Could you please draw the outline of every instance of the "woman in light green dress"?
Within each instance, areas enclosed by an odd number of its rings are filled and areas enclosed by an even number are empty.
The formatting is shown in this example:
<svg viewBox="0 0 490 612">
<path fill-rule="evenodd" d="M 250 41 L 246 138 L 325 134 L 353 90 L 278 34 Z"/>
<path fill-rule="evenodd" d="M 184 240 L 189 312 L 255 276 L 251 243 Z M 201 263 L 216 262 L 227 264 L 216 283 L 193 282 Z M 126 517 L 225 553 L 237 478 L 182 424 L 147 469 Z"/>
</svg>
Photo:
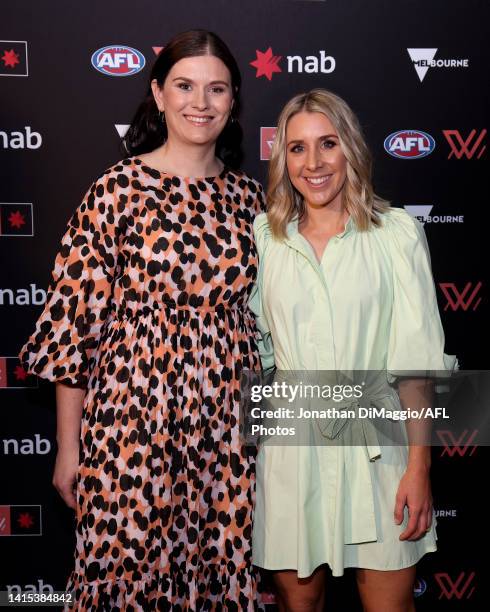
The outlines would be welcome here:
<svg viewBox="0 0 490 612">
<path fill-rule="evenodd" d="M 422 226 L 401 209 L 394 209 L 374 194 L 371 182 L 370 156 L 356 118 L 344 101 L 323 89 L 294 97 L 281 112 L 271 154 L 267 213 L 257 216 L 254 227 L 260 262 L 259 277 L 250 304 L 257 317 L 263 369 L 275 365 L 280 371 L 367 370 L 385 372 L 392 405 L 416 408 L 430 401 L 430 384 L 416 378 L 399 378 L 408 371 L 449 372 L 456 367 L 456 358 L 444 354 L 444 336 L 438 311 L 427 245 Z M 429 476 L 430 447 L 409 443 L 420 425 L 410 420 L 404 425 L 407 444 L 323 445 L 261 444 L 257 462 L 257 487 L 253 537 L 253 560 L 256 565 L 273 571 L 281 610 L 323 610 L 326 564 L 335 576 L 342 576 L 345 567 L 355 567 L 364 610 L 375 612 L 406 612 L 414 610 L 412 591 L 417 561 L 426 553 L 436 551 L 436 534 Z"/>
</svg>

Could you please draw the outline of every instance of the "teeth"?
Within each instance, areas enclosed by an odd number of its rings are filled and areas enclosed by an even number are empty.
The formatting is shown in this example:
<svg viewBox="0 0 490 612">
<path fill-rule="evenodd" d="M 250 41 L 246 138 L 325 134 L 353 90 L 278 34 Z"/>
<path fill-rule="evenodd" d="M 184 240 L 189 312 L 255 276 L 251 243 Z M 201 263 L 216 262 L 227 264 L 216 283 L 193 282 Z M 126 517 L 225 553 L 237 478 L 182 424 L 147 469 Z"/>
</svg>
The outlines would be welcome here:
<svg viewBox="0 0 490 612">
<path fill-rule="evenodd" d="M 191 121 L 197 123 L 206 123 L 210 121 L 210 118 L 208 117 L 203 117 L 187 116 L 186 118 Z"/>
<path fill-rule="evenodd" d="M 319 185 L 327 181 L 329 177 L 327 176 L 323 176 L 325 177 L 305 177 L 307 181 L 314 185 Z"/>
</svg>

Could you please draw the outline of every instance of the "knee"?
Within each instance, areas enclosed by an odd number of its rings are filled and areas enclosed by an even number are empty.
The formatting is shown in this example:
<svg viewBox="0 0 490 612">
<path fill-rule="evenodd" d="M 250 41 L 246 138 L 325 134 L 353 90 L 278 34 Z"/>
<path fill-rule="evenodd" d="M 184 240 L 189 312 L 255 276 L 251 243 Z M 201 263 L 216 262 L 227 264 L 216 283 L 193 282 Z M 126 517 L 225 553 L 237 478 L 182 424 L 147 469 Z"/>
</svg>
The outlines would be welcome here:
<svg viewBox="0 0 490 612">
<path fill-rule="evenodd" d="M 283 592 L 280 596 L 288 612 L 315 612 L 317 611 L 322 600 L 322 593 L 305 593 Z"/>
</svg>

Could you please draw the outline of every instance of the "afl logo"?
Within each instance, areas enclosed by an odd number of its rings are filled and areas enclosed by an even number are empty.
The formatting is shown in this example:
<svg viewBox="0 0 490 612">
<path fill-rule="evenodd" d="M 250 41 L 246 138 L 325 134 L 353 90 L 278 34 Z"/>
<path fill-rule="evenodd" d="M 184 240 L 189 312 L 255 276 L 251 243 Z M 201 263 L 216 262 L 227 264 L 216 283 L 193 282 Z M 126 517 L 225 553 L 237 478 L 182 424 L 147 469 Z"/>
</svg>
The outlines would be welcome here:
<svg viewBox="0 0 490 612">
<path fill-rule="evenodd" d="M 104 74 L 112 76 L 127 76 L 132 75 L 142 70 L 145 65 L 145 58 L 141 52 L 133 48 L 124 46 L 111 45 L 100 49 L 94 52 L 91 58 L 92 65 L 95 69 Z"/>
<path fill-rule="evenodd" d="M 387 152 L 394 157 L 405 159 L 417 159 L 429 155 L 435 148 L 435 142 L 432 136 L 424 132 L 415 130 L 403 130 L 391 134 L 384 140 L 384 147 Z"/>
<path fill-rule="evenodd" d="M 421 579 L 422 578 L 417 578 L 415 582 L 413 591 L 414 595 L 414 597 L 419 597 L 424 594 L 427 588 L 427 584 L 426 584 L 425 580 Z"/>
</svg>

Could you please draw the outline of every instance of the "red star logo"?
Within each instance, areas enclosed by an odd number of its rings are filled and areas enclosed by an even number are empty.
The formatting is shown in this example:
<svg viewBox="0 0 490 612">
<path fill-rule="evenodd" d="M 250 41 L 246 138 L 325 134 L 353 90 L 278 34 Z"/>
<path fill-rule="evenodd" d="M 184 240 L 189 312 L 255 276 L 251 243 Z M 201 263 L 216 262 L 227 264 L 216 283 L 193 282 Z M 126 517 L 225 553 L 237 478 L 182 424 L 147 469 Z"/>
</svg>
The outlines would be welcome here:
<svg viewBox="0 0 490 612">
<path fill-rule="evenodd" d="M 17 520 L 20 527 L 25 528 L 29 528 L 33 526 L 34 522 L 30 514 L 28 513 L 24 513 L 20 514 Z"/>
<path fill-rule="evenodd" d="M 18 380 L 25 380 L 27 376 L 27 372 L 24 370 L 22 366 L 18 365 L 17 365 L 14 371 L 14 375 L 17 381 Z"/>
<path fill-rule="evenodd" d="M 26 223 L 25 218 L 20 211 L 16 211 L 15 213 L 11 213 L 8 218 L 8 220 L 11 226 L 16 228 L 19 229 Z"/>
<path fill-rule="evenodd" d="M 9 51 L 5 50 L 3 55 L 0 59 L 3 61 L 5 66 L 8 67 L 13 68 L 17 65 L 16 64 L 20 63 L 19 55 L 12 49 Z"/>
<path fill-rule="evenodd" d="M 256 60 L 255 60 L 249 64 L 257 69 L 256 78 L 264 76 L 270 81 L 272 78 L 273 73 L 280 73 L 282 71 L 278 64 L 282 56 L 274 56 L 270 46 L 264 54 L 256 49 Z"/>
</svg>

